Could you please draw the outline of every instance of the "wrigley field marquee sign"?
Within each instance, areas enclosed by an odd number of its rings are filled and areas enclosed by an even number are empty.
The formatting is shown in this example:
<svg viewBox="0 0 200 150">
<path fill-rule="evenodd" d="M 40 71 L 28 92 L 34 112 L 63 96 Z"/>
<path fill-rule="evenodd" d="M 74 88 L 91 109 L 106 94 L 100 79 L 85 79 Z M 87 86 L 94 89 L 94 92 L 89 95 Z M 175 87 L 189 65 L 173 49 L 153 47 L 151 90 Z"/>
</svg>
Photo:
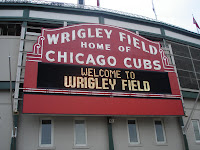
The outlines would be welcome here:
<svg viewBox="0 0 200 150">
<path fill-rule="evenodd" d="M 81 24 L 55 29 L 42 29 L 41 37 L 40 35 L 36 44 L 34 44 L 32 52 L 27 54 L 27 58 L 25 74 L 24 89 L 24 113 L 40 113 L 63 114 L 79 114 L 110 115 L 183 115 L 183 111 L 179 87 L 176 74 L 174 71 L 174 67 L 169 64 L 169 61 L 164 52 L 161 48 L 159 43 L 150 41 L 134 33 L 124 29 L 107 25 L 97 24 Z M 157 107 L 165 108 L 164 110 L 156 111 L 151 111 Z M 144 111 L 139 110 L 146 105 L 150 107 Z M 130 109 L 136 107 L 136 110 Z M 51 107 L 56 105 L 56 108 Z"/>
</svg>

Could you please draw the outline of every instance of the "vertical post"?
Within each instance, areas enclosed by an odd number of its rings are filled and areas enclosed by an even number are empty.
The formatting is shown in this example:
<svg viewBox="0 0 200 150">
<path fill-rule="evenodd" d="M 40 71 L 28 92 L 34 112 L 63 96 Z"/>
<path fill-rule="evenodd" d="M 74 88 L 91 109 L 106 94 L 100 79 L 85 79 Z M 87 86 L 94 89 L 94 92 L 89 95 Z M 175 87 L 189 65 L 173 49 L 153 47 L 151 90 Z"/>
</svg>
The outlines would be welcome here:
<svg viewBox="0 0 200 150">
<path fill-rule="evenodd" d="M 12 78 L 11 74 L 12 76 L 11 71 L 11 58 L 10 53 L 8 57 L 9 65 L 9 70 L 10 84 L 10 93 L 11 107 L 12 122 L 12 128 L 11 141 L 10 150 L 15 150 L 16 145 L 15 142 L 16 144 L 15 133 L 16 132 L 15 129 L 14 114 L 13 111 L 13 100 L 12 96 L 13 98 L 12 93 Z"/>
<path fill-rule="evenodd" d="M 23 22 L 21 30 L 20 44 L 19 49 L 18 62 L 17 66 L 16 79 L 15 88 L 14 99 L 13 104 L 14 102 L 14 112 L 17 112 L 18 110 L 18 106 L 19 90 L 20 82 L 21 70 L 23 55 L 23 53 L 22 53 L 24 50 L 24 41 L 26 32 L 26 28 L 27 22 Z"/>
<path fill-rule="evenodd" d="M 185 150 L 189 150 L 189 147 L 187 138 L 186 134 L 183 133 L 183 138 L 185 149 Z M 177 118 L 180 119 L 178 121 L 180 125 L 181 128 L 183 129 L 184 126 L 183 119 L 182 117 Z"/>
<path fill-rule="evenodd" d="M 108 133 L 109 143 L 109 150 L 114 150 L 113 138 L 112 131 L 112 124 L 108 121 L 112 118 L 111 117 L 107 117 Z"/>
<path fill-rule="evenodd" d="M 63 25 L 66 26 L 68 25 L 68 22 L 66 21 L 65 20 Z"/>
</svg>

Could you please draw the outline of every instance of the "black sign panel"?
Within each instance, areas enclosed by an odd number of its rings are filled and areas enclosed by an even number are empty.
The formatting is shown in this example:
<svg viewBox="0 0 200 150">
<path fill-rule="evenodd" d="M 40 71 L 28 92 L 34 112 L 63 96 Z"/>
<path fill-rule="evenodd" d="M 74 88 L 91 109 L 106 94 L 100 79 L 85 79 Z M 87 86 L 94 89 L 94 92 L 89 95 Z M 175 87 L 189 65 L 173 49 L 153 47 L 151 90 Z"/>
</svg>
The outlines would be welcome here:
<svg viewBox="0 0 200 150">
<path fill-rule="evenodd" d="M 168 76 L 168 72 L 158 72 L 138 70 L 120 69 L 112 68 L 81 66 L 61 64 L 42 63 L 38 63 L 38 71 L 37 86 L 38 88 L 53 89 L 81 90 L 87 90 L 85 91 L 91 90 L 115 92 L 129 92 L 161 94 L 171 94 L 171 90 Z"/>
</svg>

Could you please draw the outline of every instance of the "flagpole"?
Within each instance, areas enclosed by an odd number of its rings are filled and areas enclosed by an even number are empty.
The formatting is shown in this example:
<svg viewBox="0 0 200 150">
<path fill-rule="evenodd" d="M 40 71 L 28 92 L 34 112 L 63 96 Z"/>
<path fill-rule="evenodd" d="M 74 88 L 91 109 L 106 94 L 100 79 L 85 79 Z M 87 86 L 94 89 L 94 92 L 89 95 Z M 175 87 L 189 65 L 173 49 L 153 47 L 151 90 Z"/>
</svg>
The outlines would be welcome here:
<svg viewBox="0 0 200 150">
<path fill-rule="evenodd" d="M 152 1 L 152 8 L 154 12 L 156 20 L 157 20 L 157 16 L 154 6 L 153 0 Z"/>
<path fill-rule="evenodd" d="M 97 7 L 100 7 L 100 3 L 99 0 L 97 0 Z"/>
<path fill-rule="evenodd" d="M 199 30 L 196 24 L 194 25 L 196 25 L 197 32 L 199 35 Z M 195 19 L 194 16 L 192 13 L 193 19 L 194 20 Z M 196 21 L 197 20 L 195 20 L 195 21 Z M 194 21 L 193 22 L 194 24 Z"/>
</svg>

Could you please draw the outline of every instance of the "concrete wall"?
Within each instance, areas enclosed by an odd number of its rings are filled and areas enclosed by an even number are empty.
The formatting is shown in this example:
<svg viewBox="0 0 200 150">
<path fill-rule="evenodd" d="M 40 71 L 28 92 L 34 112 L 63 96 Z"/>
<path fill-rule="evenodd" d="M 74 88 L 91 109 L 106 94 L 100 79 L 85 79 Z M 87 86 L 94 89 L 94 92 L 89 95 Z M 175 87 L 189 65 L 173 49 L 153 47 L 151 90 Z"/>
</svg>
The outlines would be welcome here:
<svg viewBox="0 0 200 150">
<path fill-rule="evenodd" d="M 198 142 L 196 142 L 195 138 L 194 131 L 193 127 L 192 122 L 190 123 L 186 136 L 187 134 L 187 138 L 189 145 L 190 150 L 199 150 L 200 148 L 200 143 Z M 196 99 L 184 99 L 184 103 L 186 115 L 189 116 L 194 104 L 195 100 Z M 196 108 L 194 112 L 194 114 L 192 118 L 193 119 L 195 119 L 199 121 L 200 124 L 200 101 L 198 101 Z M 188 119 L 188 117 L 184 117 L 184 122 L 185 124 Z"/>
<path fill-rule="evenodd" d="M 113 137 L 115 150 L 133 150 L 131 149 L 138 150 L 161 150 L 159 149 L 166 150 L 183 150 L 182 136 L 180 130 L 177 119 L 172 117 L 160 118 L 158 119 L 163 119 L 165 132 L 166 136 L 166 140 L 167 142 L 163 144 L 157 144 L 155 134 L 154 124 L 153 120 L 156 118 L 150 118 L 145 117 L 147 118 L 135 118 L 137 119 L 139 135 L 140 139 L 140 144 L 133 145 L 129 144 L 128 137 L 127 122 L 127 118 L 117 118 L 115 119 L 115 123 L 113 125 Z"/>
<path fill-rule="evenodd" d="M 112 125 L 113 129 L 113 136 L 114 146 L 115 150 L 150 150 L 182 150 L 184 149 L 183 145 L 182 140 L 181 130 L 178 124 L 177 118 L 170 117 L 162 118 L 163 119 L 167 142 L 164 144 L 157 144 L 156 142 L 154 126 L 153 118 L 137 118 L 139 131 L 140 140 L 140 144 L 136 145 L 131 145 L 128 141 L 127 118 L 117 117 Z M 20 117 L 18 134 L 17 145 L 17 150 L 40 150 L 39 143 L 39 126 L 40 118 L 46 118 L 43 116 L 23 114 Z M 80 150 L 84 148 L 75 146 L 74 145 L 74 119 L 77 117 L 61 116 L 45 116 L 54 120 L 54 143 L 52 149 L 61 150 L 65 149 L 67 150 L 71 150 L 75 149 Z M 86 121 L 87 131 L 87 146 L 83 149 L 96 150 L 108 150 L 109 143 L 108 142 L 108 133 L 107 122 L 106 117 L 84 117 Z"/>
<path fill-rule="evenodd" d="M 22 17 L 23 15 L 23 10 L 0 10 L 0 16 L 5 17 Z"/>
<path fill-rule="evenodd" d="M 36 150 L 43 149 L 39 147 L 39 123 L 41 118 L 49 118 L 53 119 L 54 125 L 54 141 L 52 149 L 61 150 L 71 150 L 76 149 L 78 150 L 83 148 L 74 146 L 74 118 L 76 117 L 52 116 L 41 116 L 31 115 L 21 114 L 19 120 L 19 125 L 17 143 L 17 150 Z M 86 117 L 87 135 L 87 144 L 86 149 L 95 150 L 108 150 L 108 140 L 107 127 L 106 118 L 102 117 Z"/>
<path fill-rule="evenodd" d="M 145 25 L 138 24 L 126 22 L 117 20 L 109 19 L 105 18 L 105 24 L 107 24 L 121 27 L 131 29 L 140 31 L 144 31 L 152 33 L 161 34 L 160 28 L 153 27 Z"/>
<path fill-rule="evenodd" d="M 10 148 L 11 141 L 12 125 L 12 121 L 11 104 L 10 95 L 9 91 L 0 91 L 0 149 L 3 150 L 9 150 Z"/>
<path fill-rule="evenodd" d="M 0 36 L 0 53 L 1 51 L 0 58 L 0 69 L 1 67 L 0 81 L 10 81 L 9 74 L 9 64 L 8 57 L 10 53 L 11 59 L 11 63 L 12 81 L 15 81 L 16 77 L 17 64 L 18 60 L 18 54 L 19 50 L 20 38 L 19 36 Z"/>
<path fill-rule="evenodd" d="M 71 20 L 69 21 L 85 22 L 98 23 L 99 21 L 98 17 L 87 16 L 79 15 L 69 14 L 57 13 L 49 12 L 41 11 L 37 11 L 31 10 L 29 16 L 29 17 L 34 18 L 40 18 L 49 19 L 64 20 L 68 21 Z"/>
</svg>

